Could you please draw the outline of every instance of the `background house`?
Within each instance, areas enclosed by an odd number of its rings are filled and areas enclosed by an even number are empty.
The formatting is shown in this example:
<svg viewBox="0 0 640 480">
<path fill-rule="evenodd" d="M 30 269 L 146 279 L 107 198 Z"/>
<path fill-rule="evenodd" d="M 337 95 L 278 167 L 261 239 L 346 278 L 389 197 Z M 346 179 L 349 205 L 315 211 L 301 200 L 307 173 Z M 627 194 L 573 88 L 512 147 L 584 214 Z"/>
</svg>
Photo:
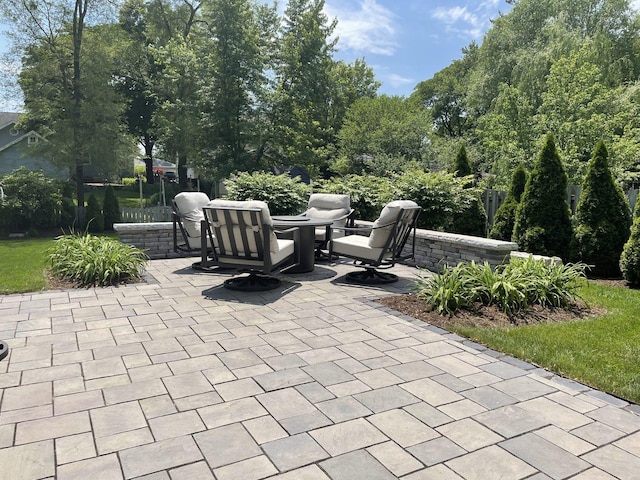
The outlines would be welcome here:
<svg viewBox="0 0 640 480">
<path fill-rule="evenodd" d="M 64 179 L 68 178 L 68 172 L 55 166 L 46 159 L 29 155 L 29 146 L 44 140 L 35 130 L 26 132 L 16 128 L 20 113 L 0 112 L 0 176 L 10 173 L 18 168 L 22 166 L 30 170 L 42 170 L 48 177 L 60 179 Z"/>
</svg>

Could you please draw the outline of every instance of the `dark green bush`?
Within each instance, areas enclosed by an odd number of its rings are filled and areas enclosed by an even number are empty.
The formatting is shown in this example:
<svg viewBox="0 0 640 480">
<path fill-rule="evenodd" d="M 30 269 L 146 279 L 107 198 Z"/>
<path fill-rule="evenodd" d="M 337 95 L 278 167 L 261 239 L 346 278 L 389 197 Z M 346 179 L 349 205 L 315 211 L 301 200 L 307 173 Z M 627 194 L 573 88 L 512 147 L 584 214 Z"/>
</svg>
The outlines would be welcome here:
<svg viewBox="0 0 640 480">
<path fill-rule="evenodd" d="M 379 215 L 384 205 L 395 198 L 394 190 L 390 177 L 380 177 L 356 175 L 349 175 L 344 177 L 336 177 L 329 180 L 319 181 L 317 185 L 319 191 L 326 193 L 348 194 L 350 196 L 351 206 L 355 211 L 355 218 L 363 220 L 374 221 Z"/>
<path fill-rule="evenodd" d="M 520 204 L 517 209 L 514 230 L 514 238 L 521 250 L 530 253 L 554 256 L 558 256 L 566 261 L 569 257 L 572 234 L 572 229 L 569 206 L 566 201 L 567 177 L 556 148 L 553 136 L 549 134 L 539 155 L 525 187 Z"/>
<path fill-rule="evenodd" d="M 453 218 L 471 207 L 475 200 L 479 195 L 479 190 L 475 187 L 466 188 L 471 184 L 472 178 L 468 177 L 456 177 L 453 173 L 439 172 L 428 173 L 420 170 L 409 170 L 393 178 L 393 185 L 395 189 L 395 198 L 415 201 L 423 209 L 418 221 L 418 227 L 433 230 L 445 230 L 451 225 Z"/>
<path fill-rule="evenodd" d="M 446 228 L 450 232 L 455 233 L 482 237 L 486 237 L 486 223 L 487 219 L 485 210 L 480 198 L 480 192 L 476 192 L 475 196 L 466 204 L 462 211 L 455 215 L 453 215 L 449 224 Z M 461 145 L 456 156 L 453 173 L 456 177 L 465 178 L 466 183 L 462 186 L 468 189 L 473 186 L 472 168 L 467 155 L 466 148 Z"/>
<path fill-rule="evenodd" d="M 59 221 L 59 215 L 62 205 L 62 197 L 59 184 L 54 180 L 46 177 L 42 171 L 33 171 L 21 167 L 8 174 L 4 175 L 0 180 L 2 184 L 5 197 L 0 206 L 0 229 L 8 233 L 36 232 L 39 230 L 56 227 Z"/>
<path fill-rule="evenodd" d="M 640 201 L 637 201 L 635 206 L 630 236 L 624 246 L 620 259 L 620 268 L 624 279 L 629 283 L 634 286 L 640 285 Z"/>
<path fill-rule="evenodd" d="M 227 192 L 225 198 L 233 200 L 261 200 L 267 202 L 271 215 L 291 215 L 300 213 L 306 209 L 309 196 L 309 186 L 297 180 L 284 175 L 274 175 L 270 173 L 256 172 L 251 174 L 244 172 L 233 176 L 224 182 Z"/>
<path fill-rule="evenodd" d="M 99 233 L 104 231 L 104 218 L 99 201 L 94 193 L 92 193 L 88 196 L 85 214 L 86 223 L 88 232 Z"/>
<path fill-rule="evenodd" d="M 121 222 L 121 213 L 119 203 L 114 190 L 113 186 L 109 185 L 106 188 L 103 202 L 104 230 L 113 230 L 113 224 Z"/>
<path fill-rule="evenodd" d="M 620 257 L 630 233 L 631 217 L 629 205 L 624 194 L 613 177 L 609 168 L 608 155 L 604 142 L 600 141 L 595 148 L 582 186 L 582 190 L 574 218 L 575 230 L 572 251 L 575 260 L 583 262 L 592 266 L 590 273 L 595 276 L 604 277 L 616 277 L 620 275 Z"/>
<path fill-rule="evenodd" d="M 495 213 L 492 227 L 489 233 L 489 238 L 500 240 L 508 241 L 512 240 L 517 208 L 520 202 L 522 194 L 524 191 L 527 179 L 527 174 L 522 164 L 520 164 L 513 173 L 509 190 L 504 201 Z"/>
<path fill-rule="evenodd" d="M 76 221 L 76 206 L 73 198 L 74 190 L 74 185 L 70 182 L 66 182 L 62 184 L 61 193 L 62 193 L 61 204 L 61 209 L 60 213 L 59 226 L 65 229 L 73 229 Z"/>
<path fill-rule="evenodd" d="M 89 235 L 73 235 L 61 236 L 48 253 L 47 261 L 53 275 L 76 282 L 84 286 L 92 286 L 96 285 L 105 286 L 114 284 L 129 279 L 141 277 L 148 258 L 142 250 L 122 243 L 112 238 Z"/>
<path fill-rule="evenodd" d="M 458 177 L 465 177 L 471 175 L 473 172 L 468 157 L 465 146 L 461 145 L 457 153 L 456 158 L 454 162 L 453 169 L 452 173 L 453 173 Z"/>
</svg>

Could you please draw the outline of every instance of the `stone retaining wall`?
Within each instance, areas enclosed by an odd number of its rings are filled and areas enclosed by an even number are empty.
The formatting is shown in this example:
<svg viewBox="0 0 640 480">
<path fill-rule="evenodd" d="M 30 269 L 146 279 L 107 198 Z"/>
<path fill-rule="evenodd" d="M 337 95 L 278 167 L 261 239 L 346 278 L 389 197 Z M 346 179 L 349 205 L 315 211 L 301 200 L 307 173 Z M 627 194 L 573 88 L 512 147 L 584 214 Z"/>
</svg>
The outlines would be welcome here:
<svg viewBox="0 0 640 480">
<path fill-rule="evenodd" d="M 127 244 L 133 245 L 145 251 L 151 259 L 172 258 L 180 256 L 173 251 L 173 227 L 172 222 L 154 222 L 152 223 L 118 223 L 114 224 L 114 230 L 118 233 L 120 241 Z"/>
<path fill-rule="evenodd" d="M 431 271 L 438 272 L 446 265 L 453 266 L 462 261 L 471 261 L 482 262 L 486 261 L 494 267 L 500 264 L 513 252 L 517 251 L 518 247 L 516 243 L 463 235 L 419 229 L 416 233 L 416 248 L 415 252 L 416 264 Z M 130 244 L 145 250 L 148 256 L 153 259 L 176 257 L 180 254 L 173 252 L 173 231 L 172 222 L 158 222 L 154 223 L 120 223 L 114 225 L 114 229 L 119 235 L 120 240 L 124 243 Z M 368 222 L 357 222 L 362 225 L 371 224 Z"/>
</svg>

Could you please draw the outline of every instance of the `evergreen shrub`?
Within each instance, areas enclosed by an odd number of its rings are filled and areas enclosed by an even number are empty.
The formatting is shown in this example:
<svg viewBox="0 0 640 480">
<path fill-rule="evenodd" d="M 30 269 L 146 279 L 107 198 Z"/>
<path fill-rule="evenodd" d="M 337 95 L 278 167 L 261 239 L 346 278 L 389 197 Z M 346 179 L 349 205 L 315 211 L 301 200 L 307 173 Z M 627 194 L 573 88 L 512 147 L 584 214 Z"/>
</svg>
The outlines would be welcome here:
<svg viewBox="0 0 640 480">
<path fill-rule="evenodd" d="M 640 286 L 640 201 L 637 201 L 635 206 L 632 226 L 630 236 L 624 246 L 620 259 L 620 268 L 624 279 L 631 285 L 636 286 Z"/>
<path fill-rule="evenodd" d="M 103 203 L 104 229 L 107 230 L 113 230 L 113 224 L 121 222 L 122 218 L 118 199 L 115 194 L 114 186 L 108 185 L 106 188 Z"/>
<path fill-rule="evenodd" d="M 595 148 L 582 186 L 582 190 L 574 218 L 574 237 L 572 247 L 572 254 L 576 260 L 591 265 L 590 274 L 601 277 L 620 277 L 620 257 L 630 233 L 631 219 L 630 209 L 626 198 L 622 190 L 613 177 L 609 168 L 608 153 L 604 142 L 600 141 Z"/>
<path fill-rule="evenodd" d="M 98 233 L 104 231 L 104 218 L 101 207 L 99 201 L 94 193 L 92 193 L 88 196 L 87 203 L 85 214 L 87 229 L 89 232 Z"/>
<path fill-rule="evenodd" d="M 480 193 L 478 190 L 475 195 L 469 198 L 461 212 L 457 215 L 453 215 L 450 223 L 447 227 L 447 230 L 453 233 L 482 237 L 486 237 L 486 228 L 487 216 L 480 198 Z M 467 178 L 464 188 L 468 189 L 473 186 L 473 172 L 465 148 L 463 144 L 459 149 L 454 164 L 454 175 L 459 178 Z"/>
<path fill-rule="evenodd" d="M 553 135 L 549 134 L 537 159 L 525 187 L 520 204 L 517 209 L 514 230 L 514 240 L 518 243 L 521 250 L 529 253 L 553 256 L 558 256 L 564 260 L 569 259 L 572 234 L 572 227 L 569 207 L 566 201 L 567 176 L 560 159 L 554 140 Z"/>
<path fill-rule="evenodd" d="M 509 190 L 503 202 L 495 213 L 492 227 L 489 233 L 489 238 L 499 240 L 510 241 L 512 240 L 517 207 L 520 203 L 521 197 L 524 191 L 527 179 L 527 173 L 522 164 L 520 164 L 513 173 Z"/>
</svg>

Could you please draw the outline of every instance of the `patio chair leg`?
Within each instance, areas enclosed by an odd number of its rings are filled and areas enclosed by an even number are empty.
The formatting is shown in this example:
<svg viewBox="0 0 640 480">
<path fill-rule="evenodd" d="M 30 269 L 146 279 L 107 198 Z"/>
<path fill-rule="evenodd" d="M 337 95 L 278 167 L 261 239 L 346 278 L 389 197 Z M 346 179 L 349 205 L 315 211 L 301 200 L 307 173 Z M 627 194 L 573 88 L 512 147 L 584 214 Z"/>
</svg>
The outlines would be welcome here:
<svg viewBox="0 0 640 480">
<path fill-rule="evenodd" d="M 385 272 L 381 272 L 373 268 L 365 268 L 364 270 L 351 272 L 347 273 L 346 278 L 347 282 L 368 285 L 373 285 L 393 283 L 398 281 L 398 276 L 394 274 Z"/>
</svg>

